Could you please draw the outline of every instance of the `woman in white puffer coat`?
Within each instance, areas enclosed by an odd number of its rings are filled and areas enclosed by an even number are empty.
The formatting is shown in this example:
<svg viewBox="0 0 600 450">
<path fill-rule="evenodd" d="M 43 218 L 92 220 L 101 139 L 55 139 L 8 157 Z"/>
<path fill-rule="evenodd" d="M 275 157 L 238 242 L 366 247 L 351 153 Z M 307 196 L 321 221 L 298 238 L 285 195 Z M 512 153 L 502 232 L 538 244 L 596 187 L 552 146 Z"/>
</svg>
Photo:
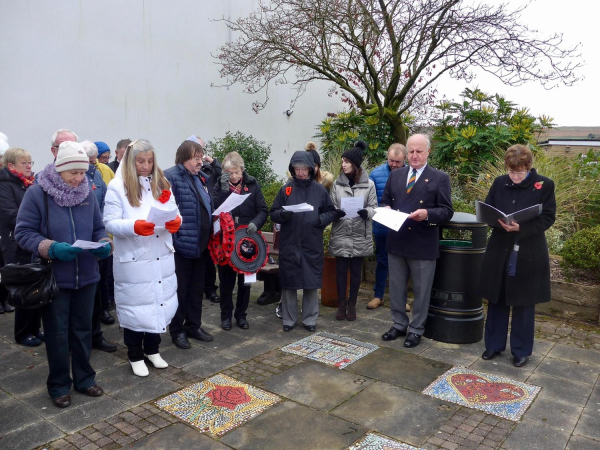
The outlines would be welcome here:
<svg viewBox="0 0 600 450">
<path fill-rule="evenodd" d="M 159 354 L 160 334 L 165 332 L 177 309 L 177 280 L 175 274 L 174 251 L 171 233 L 176 233 L 182 222 L 178 211 L 176 219 L 163 223 L 153 223 L 145 221 L 152 207 L 167 211 L 178 210 L 171 192 L 169 183 L 156 163 L 154 149 L 148 140 L 136 140 L 128 146 L 115 177 L 109 185 L 105 201 L 104 222 L 106 230 L 114 236 L 114 262 L 115 300 L 119 322 L 124 331 L 124 341 L 128 349 L 128 355 L 134 374 L 146 377 L 149 373 L 144 361 L 144 354 L 157 369 L 169 367 Z"/>
</svg>

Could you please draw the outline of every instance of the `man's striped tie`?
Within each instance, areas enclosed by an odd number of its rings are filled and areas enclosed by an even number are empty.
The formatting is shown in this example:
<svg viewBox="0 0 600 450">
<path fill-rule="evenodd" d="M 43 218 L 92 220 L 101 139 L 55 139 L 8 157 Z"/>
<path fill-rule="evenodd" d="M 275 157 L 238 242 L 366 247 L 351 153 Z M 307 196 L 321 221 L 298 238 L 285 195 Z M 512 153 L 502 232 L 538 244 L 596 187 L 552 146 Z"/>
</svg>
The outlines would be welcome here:
<svg viewBox="0 0 600 450">
<path fill-rule="evenodd" d="M 413 170 L 407 186 L 407 193 L 410 193 L 415 184 L 416 180 L 416 176 L 417 170 L 413 168 Z"/>
</svg>

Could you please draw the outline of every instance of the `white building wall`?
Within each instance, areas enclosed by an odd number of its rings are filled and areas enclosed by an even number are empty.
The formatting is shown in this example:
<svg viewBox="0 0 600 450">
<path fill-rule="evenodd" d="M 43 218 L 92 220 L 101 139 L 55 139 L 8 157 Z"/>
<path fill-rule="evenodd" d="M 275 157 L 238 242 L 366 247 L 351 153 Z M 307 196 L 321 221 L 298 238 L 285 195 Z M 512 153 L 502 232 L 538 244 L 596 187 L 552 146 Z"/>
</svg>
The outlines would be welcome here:
<svg viewBox="0 0 600 450">
<path fill-rule="evenodd" d="M 305 143 L 315 134 L 315 127 L 327 113 L 342 109 L 340 100 L 328 97 L 326 83 L 313 84 L 297 104 L 290 118 L 285 113 L 295 92 L 287 87 L 270 87 L 268 107 L 257 115 L 250 109 L 254 97 L 242 92 L 242 85 L 228 89 L 210 87 L 221 82 L 212 54 L 232 37 L 226 26 L 212 20 L 223 16 L 235 18 L 246 15 L 256 8 L 257 0 L 101 0 L 0 0 L 0 130 L 8 135 L 10 145 L 24 148 L 33 154 L 36 172 L 51 161 L 50 138 L 57 128 L 73 129 L 81 140 L 106 141 L 112 150 L 121 138 L 145 138 L 151 140 L 157 150 L 160 167 L 166 168 L 173 165 L 175 149 L 188 135 L 197 134 L 206 141 L 224 136 L 226 131 L 241 131 L 271 145 L 274 171 L 283 176 L 292 152 L 303 148 Z"/>
</svg>

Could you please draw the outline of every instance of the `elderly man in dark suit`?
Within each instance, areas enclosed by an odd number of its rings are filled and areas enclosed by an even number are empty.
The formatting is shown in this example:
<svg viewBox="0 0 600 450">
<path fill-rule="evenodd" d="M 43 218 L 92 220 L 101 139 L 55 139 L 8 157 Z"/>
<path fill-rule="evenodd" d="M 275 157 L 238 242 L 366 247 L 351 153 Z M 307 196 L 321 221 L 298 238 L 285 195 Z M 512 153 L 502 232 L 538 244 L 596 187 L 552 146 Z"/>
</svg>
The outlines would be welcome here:
<svg viewBox="0 0 600 450">
<path fill-rule="evenodd" d="M 440 255 L 439 248 L 439 224 L 449 221 L 453 214 L 451 195 L 450 179 L 448 175 L 427 165 L 428 157 L 430 153 L 430 142 L 426 135 L 417 134 L 410 137 L 407 142 L 408 166 L 392 171 L 386 184 L 380 205 L 410 214 L 398 232 L 389 229 L 386 245 L 388 256 L 390 279 L 390 295 L 391 311 L 394 324 L 381 338 L 387 341 L 394 340 L 401 336 L 407 336 L 403 346 L 410 348 L 417 346 L 420 342 L 428 312 L 431 291 L 437 259 Z M 414 298 L 412 319 L 410 323 L 406 311 L 408 278 L 412 278 Z"/>
</svg>

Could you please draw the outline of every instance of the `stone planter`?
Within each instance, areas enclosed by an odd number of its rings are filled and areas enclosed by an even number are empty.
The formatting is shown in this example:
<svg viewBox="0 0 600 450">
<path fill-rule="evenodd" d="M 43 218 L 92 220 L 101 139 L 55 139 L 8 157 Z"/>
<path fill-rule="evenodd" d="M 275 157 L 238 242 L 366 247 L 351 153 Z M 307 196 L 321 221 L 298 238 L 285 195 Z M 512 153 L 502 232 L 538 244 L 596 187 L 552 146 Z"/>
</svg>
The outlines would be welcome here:
<svg viewBox="0 0 600 450">
<path fill-rule="evenodd" d="M 586 286 L 560 281 L 551 281 L 551 295 L 552 299 L 550 302 L 536 305 L 536 312 L 549 315 L 574 319 L 595 323 L 599 323 L 600 317 L 600 286 Z"/>
</svg>

